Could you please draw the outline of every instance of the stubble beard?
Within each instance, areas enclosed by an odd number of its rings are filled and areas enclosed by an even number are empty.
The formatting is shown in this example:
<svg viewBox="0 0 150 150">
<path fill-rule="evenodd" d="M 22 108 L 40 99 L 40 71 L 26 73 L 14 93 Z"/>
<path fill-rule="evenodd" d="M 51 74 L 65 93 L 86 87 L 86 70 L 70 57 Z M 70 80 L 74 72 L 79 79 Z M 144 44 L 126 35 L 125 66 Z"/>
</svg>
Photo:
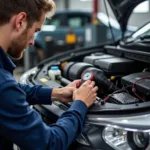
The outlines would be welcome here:
<svg viewBox="0 0 150 150">
<path fill-rule="evenodd" d="M 11 58 L 11 59 L 16 60 L 20 60 L 23 56 L 24 50 L 28 47 L 27 38 L 28 29 L 26 29 L 22 34 L 11 42 L 11 46 L 9 47 L 7 52 L 8 54 Z"/>
</svg>

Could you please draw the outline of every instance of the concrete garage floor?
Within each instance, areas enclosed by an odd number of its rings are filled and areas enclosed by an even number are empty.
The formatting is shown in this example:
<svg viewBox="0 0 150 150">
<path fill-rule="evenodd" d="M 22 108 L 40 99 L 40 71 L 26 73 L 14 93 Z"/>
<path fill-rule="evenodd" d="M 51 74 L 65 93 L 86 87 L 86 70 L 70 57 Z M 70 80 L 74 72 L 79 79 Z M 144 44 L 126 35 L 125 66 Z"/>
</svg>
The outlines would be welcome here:
<svg viewBox="0 0 150 150">
<path fill-rule="evenodd" d="M 17 82 L 18 81 L 19 81 L 20 78 L 24 72 L 22 71 L 24 71 L 23 68 L 24 67 L 17 67 L 14 72 L 14 76 Z"/>
</svg>

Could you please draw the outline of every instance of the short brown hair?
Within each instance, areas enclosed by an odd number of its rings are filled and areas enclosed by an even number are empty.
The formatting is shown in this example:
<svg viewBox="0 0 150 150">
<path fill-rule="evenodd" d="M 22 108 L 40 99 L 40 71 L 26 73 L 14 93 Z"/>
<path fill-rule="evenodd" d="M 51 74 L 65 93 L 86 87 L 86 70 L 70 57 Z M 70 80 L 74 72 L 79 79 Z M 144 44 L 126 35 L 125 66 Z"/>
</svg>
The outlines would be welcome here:
<svg viewBox="0 0 150 150">
<path fill-rule="evenodd" d="M 32 25 L 35 21 L 39 21 L 43 11 L 47 13 L 47 17 L 51 17 L 54 14 L 55 10 L 55 4 L 53 0 L 0 0 L 0 25 L 3 25 L 9 22 L 12 16 L 17 14 L 21 12 L 25 12 L 27 15 L 27 19 L 29 24 Z"/>
</svg>

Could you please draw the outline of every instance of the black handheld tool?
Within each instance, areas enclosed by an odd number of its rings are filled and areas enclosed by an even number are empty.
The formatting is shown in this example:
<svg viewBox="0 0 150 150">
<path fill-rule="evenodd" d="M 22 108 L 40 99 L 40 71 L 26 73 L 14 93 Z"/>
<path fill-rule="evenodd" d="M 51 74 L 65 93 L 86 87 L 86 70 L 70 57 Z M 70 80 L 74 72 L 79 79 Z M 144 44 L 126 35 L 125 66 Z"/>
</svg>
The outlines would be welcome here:
<svg viewBox="0 0 150 150">
<path fill-rule="evenodd" d="M 106 78 L 104 74 L 100 69 L 93 68 L 89 68 L 87 69 L 82 73 L 81 77 L 82 83 L 88 80 L 95 81 L 96 84 L 99 88 L 104 90 L 108 92 L 109 93 L 111 93 L 119 89 L 110 81 Z"/>
</svg>

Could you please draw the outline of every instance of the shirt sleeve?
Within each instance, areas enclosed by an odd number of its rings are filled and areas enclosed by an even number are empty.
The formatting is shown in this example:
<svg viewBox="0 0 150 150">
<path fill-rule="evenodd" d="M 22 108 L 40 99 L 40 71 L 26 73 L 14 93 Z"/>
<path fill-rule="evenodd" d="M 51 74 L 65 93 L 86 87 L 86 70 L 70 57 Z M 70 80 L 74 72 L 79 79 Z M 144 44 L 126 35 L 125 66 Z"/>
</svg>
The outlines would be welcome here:
<svg viewBox="0 0 150 150">
<path fill-rule="evenodd" d="M 42 119 L 38 113 L 34 110 L 28 107 L 28 103 L 26 102 L 26 98 L 24 93 L 20 89 L 17 83 L 13 82 L 9 81 L 11 82 L 7 82 L 0 87 L 0 130 L 1 128 L 0 134 L 6 138 L 19 146 L 20 148 L 28 150 L 66 150 L 68 147 L 73 141 L 80 133 L 82 131 L 85 117 L 87 111 L 87 107 L 86 106 L 82 101 L 78 100 L 73 102 L 72 106 L 60 117 L 56 123 L 49 127 L 44 123 L 43 123 Z"/>
<path fill-rule="evenodd" d="M 18 83 L 19 87 L 25 92 L 27 98 L 27 102 L 31 105 L 38 104 L 42 104 L 46 105 L 46 104 L 50 105 L 52 103 L 51 98 L 52 89 L 48 88 L 45 88 L 40 85 L 33 86 L 27 85 L 22 84 Z"/>
</svg>

